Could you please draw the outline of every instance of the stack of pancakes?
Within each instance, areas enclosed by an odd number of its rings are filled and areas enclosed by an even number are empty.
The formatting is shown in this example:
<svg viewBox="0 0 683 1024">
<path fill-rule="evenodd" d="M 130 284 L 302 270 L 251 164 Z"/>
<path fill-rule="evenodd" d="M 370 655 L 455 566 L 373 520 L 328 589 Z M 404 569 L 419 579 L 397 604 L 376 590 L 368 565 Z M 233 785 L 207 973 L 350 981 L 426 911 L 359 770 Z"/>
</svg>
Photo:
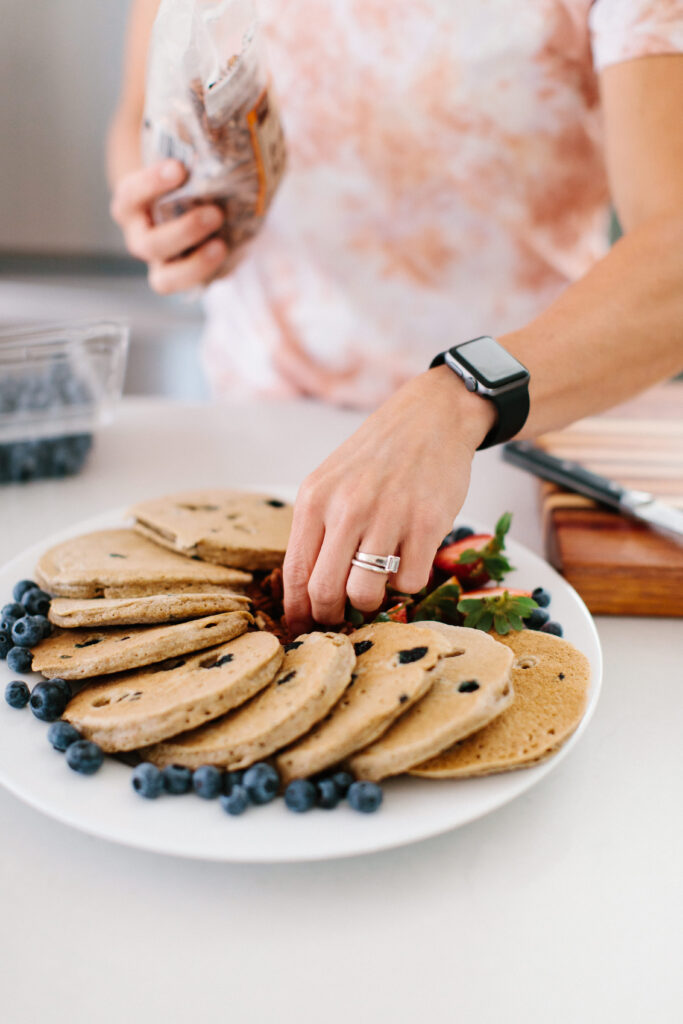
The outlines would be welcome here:
<svg viewBox="0 0 683 1024">
<path fill-rule="evenodd" d="M 284 781 L 309 776 L 343 763 L 359 778 L 376 780 L 407 772 L 435 778 L 476 775 L 534 764 L 556 751 L 578 725 L 586 706 L 590 672 L 586 658 L 565 640 L 526 630 L 503 638 L 439 623 L 374 623 L 349 634 L 309 632 L 283 647 L 275 633 L 257 627 L 246 591 L 253 576 L 281 565 L 291 524 L 292 506 L 270 496 L 221 491 L 175 495 L 135 506 L 133 528 L 101 531 L 64 542 L 46 553 L 37 566 L 36 579 L 53 597 L 50 616 L 56 631 L 33 650 L 33 668 L 49 678 L 57 676 L 82 683 L 63 716 L 108 752 L 134 751 L 156 764 L 215 765 L 237 770 L 272 756 Z"/>
</svg>

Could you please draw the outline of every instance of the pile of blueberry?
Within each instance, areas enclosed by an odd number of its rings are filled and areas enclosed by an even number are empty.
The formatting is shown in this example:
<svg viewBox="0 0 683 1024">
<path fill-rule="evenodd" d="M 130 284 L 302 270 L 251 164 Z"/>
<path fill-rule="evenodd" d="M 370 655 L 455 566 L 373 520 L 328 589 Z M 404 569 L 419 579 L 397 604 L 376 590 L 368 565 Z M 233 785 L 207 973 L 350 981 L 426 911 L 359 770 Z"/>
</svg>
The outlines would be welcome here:
<svg viewBox="0 0 683 1024">
<path fill-rule="evenodd" d="M 267 762 L 256 763 L 243 771 L 225 771 L 212 765 L 202 765 L 194 770 L 178 765 L 170 765 L 161 769 L 150 762 L 142 762 L 133 771 L 132 786 L 139 795 L 148 799 L 156 799 L 164 793 L 178 795 L 192 791 L 206 800 L 218 799 L 224 811 L 233 816 L 242 815 L 250 805 L 260 806 L 272 802 L 280 792 L 281 781 L 276 769 Z M 285 805 L 295 813 L 303 813 L 314 808 L 334 809 L 345 797 L 352 809 L 365 813 L 371 813 L 378 809 L 382 801 L 382 789 L 376 783 L 355 781 L 350 773 L 340 770 L 312 779 L 298 779 L 289 783 L 284 792 Z"/>
<path fill-rule="evenodd" d="M 5 605 L 0 611 L 0 660 L 6 659 L 9 667 L 13 672 L 24 673 L 31 671 L 32 656 L 29 649 L 51 634 L 52 627 L 47 617 L 51 599 L 49 594 L 39 588 L 37 584 L 29 579 L 17 582 L 13 590 L 13 601 Z"/>
<path fill-rule="evenodd" d="M 37 416 L 42 418 L 51 413 L 58 417 L 69 407 L 86 407 L 93 402 L 89 390 L 65 362 L 47 367 L 42 373 L 34 371 L 29 375 L 0 378 L 0 416 L 14 417 L 29 420 Z M 0 445 L 0 483 L 26 482 L 42 478 L 59 478 L 79 472 L 92 445 L 92 433 L 80 433 L 6 443 Z"/>
<path fill-rule="evenodd" d="M 551 634 L 560 637 L 563 635 L 563 628 L 559 623 L 550 619 L 550 615 L 547 609 L 551 601 L 551 594 L 540 586 L 532 591 L 531 595 L 539 607 L 535 608 L 528 617 L 524 619 L 525 626 L 529 629 L 536 630 Z"/>
</svg>

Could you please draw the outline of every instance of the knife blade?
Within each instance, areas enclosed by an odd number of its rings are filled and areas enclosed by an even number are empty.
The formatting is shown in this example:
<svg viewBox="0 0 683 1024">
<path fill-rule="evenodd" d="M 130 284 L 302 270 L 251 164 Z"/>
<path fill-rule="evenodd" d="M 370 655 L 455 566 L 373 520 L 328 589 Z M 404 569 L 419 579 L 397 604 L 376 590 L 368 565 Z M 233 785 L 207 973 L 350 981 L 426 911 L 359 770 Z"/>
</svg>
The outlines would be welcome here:
<svg viewBox="0 0 683 1024">
<path fill-rule="evenodd" d="M 503 447 L 503 456 L 506 461 L 538 476 L 595 500 L 614 509 L 643 521 L 683 542 L 683 512 L 654 498 L 651 493 L 628 488 L 588 470 L 580 464 L 571 460 L 555 457 L 529 442 L 510 442 Z"/>
</svg>

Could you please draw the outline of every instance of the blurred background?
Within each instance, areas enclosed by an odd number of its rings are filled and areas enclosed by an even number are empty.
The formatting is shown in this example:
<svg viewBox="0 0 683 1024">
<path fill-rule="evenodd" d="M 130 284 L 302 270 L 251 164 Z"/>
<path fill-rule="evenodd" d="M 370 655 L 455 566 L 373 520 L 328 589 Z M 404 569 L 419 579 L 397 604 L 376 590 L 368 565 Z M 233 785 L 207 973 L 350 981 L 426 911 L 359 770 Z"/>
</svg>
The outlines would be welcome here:
<svg viewBox="0 0 683 1024">
<path fill-rule="evenodd" d="M 84 317 L 123 317 L 131 327 L 131 344 L 125 388 L 129 394 L 162 394 L 191 400 L 206 396 L 197 353 L 201 324 L 200 304 L 181 298 L 158 298 L 147 288 L 145 267 L 126 255 L 119 232 L 108 217 L 109 198 L 104 169 L 105 138 L 119 85 L 128 0 L 58 0 L 3 0 L 0 40 L 0 95 L 12 99 L 0 105 L 0 329 L 25 321 L 52 321 Z"/>
</svg>

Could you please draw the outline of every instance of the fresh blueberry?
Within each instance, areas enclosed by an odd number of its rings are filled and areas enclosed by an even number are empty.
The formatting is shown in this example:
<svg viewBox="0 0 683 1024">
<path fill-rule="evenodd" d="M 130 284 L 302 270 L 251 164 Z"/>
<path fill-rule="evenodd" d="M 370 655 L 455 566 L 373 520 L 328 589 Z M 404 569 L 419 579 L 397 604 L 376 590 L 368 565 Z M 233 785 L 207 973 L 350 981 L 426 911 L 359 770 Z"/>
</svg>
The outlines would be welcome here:
<svg viewBox="0 0 683 1024">
<path fill-rule="evenodd" d="M 47 681 L 58 687 L 63 694 L 64 699 L 66 703 L 72 698 L 72 688 L 70 683 L 66 680 L 58 677 L 54 677 Z"/>
<path fill-rule="evenodd" d="M 43 637 L 43 628 L 41 622 L 42 617 L 27 614 L 21 618 L 16 620 L 12 628 L 11 636 L 15 646 L 26 647 L 31 647 L 36 645 Z"/>
<path fill-rule="evenodd" d="M 70 768 L 79 773 L 89 775 L 94 774 L 102 765 L 104 758 L 103 752 L 99 746 L 89 740 L 79 740 L 70 744 L 66 751 L 66 761 Z"/>
<path fill-rule="evenodd" d="M 20 602 L 26 592 L 32 589 L 39 589 L 37 584 L 34 581 L 25 579 L 17 582 L 13 589 L 13 595 L 15 602 Z"/>
<path fill-rule="evenodd" d="M 211 765 L 202 765 L 195 770 L 192 777 L 192 784 L 195 792 L 201 797 L 205 799 L 215 799 L 221 794 L 223 786 L 222 776 L 223 774 L 219 768 Z"/>
<path fill-rule="evenodd" d="M 540 586 L 532 591 L 532 597 L 540 607 L 544 608 L 549 606 L 551 602 L 551 597 L 550 593 Z"/>
<path fill-rule="evenodd" d="M 161 795 L 164 789 L 164 778 L 160 769 L 154 764 L 148 762 L 144 762 L 139 764 L 134 768 L 131 781 L 134 789 L 139 795 L 147 799 L 156 799 Z"/>
<path fill-rule="evenodd" d="M 347 796 L 348 801 L 351 807 L 355 810 L 364 813 L 371 813 L 377 810 L 382 803 L 383 795 L 381 787 L 377 783 L 366 781 L 356 781 L 350 787 Z"/>
<path fill-rule="evenodd" d="M 335 783 L 332 778 L 324 778 L 317 781 L 316 786 L 316 806 L 326 809 L 335 809 L 341 799 L 341 795 Z"/>
<path fill-rule="evenodd" d="M 30 701 L 31 709 L 35 717 L 43 721 L 51 722 L 60 718 L 66 707 L 67 702 L 65 698 L 63 689 L 58 685 L 49 681 L 37 683 L 31 694 Z"/>
<path fill-rule="evenodd" d="M 71 723 L 59 720 L 52 723 L 49 727 L 47 737 L 54 749 L 63 752 L 73 743 L 78 741 L 82 738 L 80 733 Z"/>
<path fill-rule="evenodd" d="M 440 546 L 443 547 L 461 541 L 474 534 L 474 530 L 466 526 L 463 526 L 452 529 L 443 540 Z"/>
<path fill-rule="evenodd" d="M 3 631 L 0 634 L 0 660 L 7 658 L 9 652 L 14 649 L 11 637 L 12 636 Z"/>
<path fill-rule="evenodd" d="M 549 619 L 549 613 L 544 608 L 540 608 L 533 609 L 529 615 L 524 620 L 525 625 L 528 629 L 535 630 L 539 630 Z"/>
<path fill-rule="evenodd" d="M 253 765 L 245 771 L 243 779 L 243 787 L 252 803 L 260 805 L 268 803 L 276 797 L 280 786 L 280 778 L 275 768 L 264 762 L 260 762 Z"/>
<path fill-rule="evenodd" d="M 13 625 L 16 620 L 14 619 L 0 619 L 0 633 L 11 638 L 11 630 Z"/>
<path fill-rule="evenodd" d="M 341 770 L 332 774 L 331 778 L 334 782 L 341 796 L 342 797 L 346 796 L 350 787 L 354 781 L 354 777 L 349 772 Z"/>
<path fill-rule="evenodd" d="M 25 609 L 19 602 L 12 602 L 4 605 L 0 612 L 0 619 L 4 622 L 10 620 L 13 622 L 27 614 Z"/>
<path fill-rule="evenodd" d="M 225 773 L 223 777 L 223 791 L 227 796 L 231 793 L 233 788 L 238 785 L 242 786 L 242 782 L 244 775 L 244 771 L 231 771 Z"/>
<path fill-rule="evenodd" d="M 249 805 L 250 801 L 246 791 L 243 786 L 236 784 L 229 795 L 221 795 L 220 800 L 221 806 L 225 812 L 233 816 L 242 815 Z"/>
<path fill-rule="evenodd" d="M 192 786 L 192 772 L 189 768 L 179 765 L 167 765 L 162 770 L 163 786 L 167 793 L 174 795 L 180 795 L 189 792 Z"/>
<path fill-rule="evenodd" d="M 39 623 L 41 631 L 41 638 L 44 639 L 51 635 L 52 631 L 52 625 L 45 615 L 36 615 L 32 618 Z"/>
<path fill-rule="evenodd" d="M 32 654 L 27 648 L 15 646 L 12 646 L 7 653 L 7 664 L 11 671 L 21 673 L 27 673 L 31 670 L 32 660 Z"/>
<path fill-rule="evenodd" d="M 21 599 L 21 603 L 30 615 L 37 615 L 46 616 L 49 610 L 51 601 L 51 596 L 37 587 L 28 591 Z"/>
<path fill-rule="evenodd" d="M 317 793 L 316 785 L 308 779 L 296 779 L 289 783 L 285 790 L 284 797 L 286 806 L 291 810 L 297 813 L 303 813 L 311 809 L 315 805 Z"/>
<path fill-rule="evenodd" d="M 554 621 L 547 621 L 541 628 L 542 632 L 561 637 L 563 636 L 563 627 L 558 623 Z"/>
<path fill-rule="evenodd" d="M 26 683 L 22 681 L 16 680 L 9 683 L 5 690 L 5 700 L 10 707 L 19 709 L 24 707 L 28 704 L 30 697 L 30 692 Z"/>
</svg>

